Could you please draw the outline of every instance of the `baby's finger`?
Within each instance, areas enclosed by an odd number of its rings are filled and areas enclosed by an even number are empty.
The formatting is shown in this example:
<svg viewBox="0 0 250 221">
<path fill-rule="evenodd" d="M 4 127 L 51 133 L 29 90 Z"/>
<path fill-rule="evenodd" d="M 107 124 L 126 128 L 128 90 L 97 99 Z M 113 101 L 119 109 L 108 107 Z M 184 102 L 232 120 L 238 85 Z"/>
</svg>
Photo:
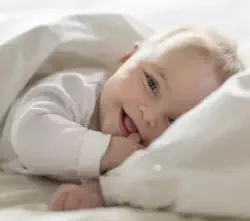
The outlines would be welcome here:
<svg viewBox="0 0 250 221">
<path fill-rule="evenodd" d="M 136 151 L 141 150 L 146 148 L 142 145 L 140 144 L 134 144 L 136 145 L 132 145 L 129 150 L 130 151 L 130 155 L 131 154 Z"/>
<path fill-rule="evenodd" d="M 81 201 L 80 199 L 78 194 L 77 196 L 77 191 L 73 191 L 75 192 L 68 193 L 66 200 L 65 198 L 64 210 L 75 210 L 79 209 L 80 203 L 81 205 Z"/>
<path fill-rule="evenodd" d="M 140 135 L 137 133 L 133 133 L 128 136 L 128 137 L 132 142 L 132 144 L 139 144 L 141 140 Z"/>
<path fill-rule="evenodd" d="M 132 145 L 135 147 L 135 150 L 146 149 L 144 148 L 146 147 L 141 144 Z"/>
<path fill-rule="evenodd" d="M 61 185 L 53 196 L 51 201 L 49 205 L 49 207 L 51 210 L 55 210 L 57 211 L 62 210 L 64 209 L 64 205 L 66 200 L 68 196 L 68 190 L 74 187 L 72 186 L 74 185 L 69 186 L 71 185 L 62 185 L 62 187 Z"/>
</svg>

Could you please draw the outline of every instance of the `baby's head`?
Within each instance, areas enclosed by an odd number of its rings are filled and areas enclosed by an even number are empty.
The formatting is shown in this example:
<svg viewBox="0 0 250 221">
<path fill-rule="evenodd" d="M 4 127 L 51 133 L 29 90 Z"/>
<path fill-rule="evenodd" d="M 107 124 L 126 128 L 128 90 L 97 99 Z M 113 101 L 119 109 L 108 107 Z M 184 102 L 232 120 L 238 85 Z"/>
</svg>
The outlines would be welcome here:
<svg viewBox="0 0 250 221">
<path fill-rule="evenodd" d="M 126 136 L 131 133 L 135 132 L 139 133 L 144 144 L 147 145 L 163 133 L 165 129 L 169 127 L 173 121 L 195 106 L 212 92 L 216 90 L 226 79 L 243 69 L 243 65 L 237 56 L 236 49 L 234 42 L 222 36 L 213 30 L 194 27 L 179 27 L 166 32 L 159 33 L 144 42 L 137 48 L 123 59 L 124 62 L 114 75 L 108 79 L 103 88 L 101 95 L 100 108 L 101 130 L 102 132 L 120 136 Z"/>
</svg>

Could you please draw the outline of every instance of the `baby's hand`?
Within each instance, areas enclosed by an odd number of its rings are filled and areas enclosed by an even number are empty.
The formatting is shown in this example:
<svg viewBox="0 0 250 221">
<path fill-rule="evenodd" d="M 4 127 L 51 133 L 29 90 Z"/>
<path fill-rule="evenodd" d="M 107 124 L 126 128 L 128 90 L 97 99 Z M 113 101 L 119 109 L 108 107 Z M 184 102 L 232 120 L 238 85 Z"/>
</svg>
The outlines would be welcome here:
<svg viewBox="0 0 250 221">
<path fill-rule="evenodd" d="M 50 209 L 58 211 L 67 210 L 89 209 L 92 208 L 102 207 L 104 206 L 104 202 L 103 197 L 101 191 L 100 185 L 98 181 L 93 181 L 91 182 L 79 185 L 71 184 L 67 184 L 60 186 L 54 195 L 50 204 Z"/>
<path fill-rule="evenodd" d="M 101 173 L 108 171 L 115 168 L 121 164 L 123 162 L 135 151 L 144 148 L 144 146 L 139 142 L 141 141 L 140 137 L 138 133 L 134 133 L 127 137 L 123 137 L 115 136 L 111 138 L 110 144 L 107 150 L 103 156 L 101 160 L 101 162 L 100 169 Z"/>
</svg>

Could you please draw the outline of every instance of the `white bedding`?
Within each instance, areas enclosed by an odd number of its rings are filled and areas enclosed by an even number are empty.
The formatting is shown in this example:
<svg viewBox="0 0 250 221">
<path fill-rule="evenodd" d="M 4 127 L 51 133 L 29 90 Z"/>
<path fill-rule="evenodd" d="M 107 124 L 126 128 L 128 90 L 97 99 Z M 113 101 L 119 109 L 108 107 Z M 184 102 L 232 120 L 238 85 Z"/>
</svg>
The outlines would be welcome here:
<svg viewBox="0 0 250 221">
<path fill-rule="evenodd" d="M 47 203 L 48 203 L 52 193 L 58 185 L 55 182 L 38 178 L 19 175 L 8 175 L 1 173 L 0 176 L 0 207 L 2 208 L 0 211 L 0 221 L 31 221 L 35 220 L 44 221 L 76 221 L 81 220 L 86 221 L 90 220 L 94 221 L 95 220 L 99 221 L 104 220 L 117 220 L 121 221 L 140 220 L 144 221 L 159 220 L 180 220 L 177 216 L 163 212 L 142 211 L 134 209 L 122 208 L 112 208 L 92 210 L 77 212 L 49 212 L 47 209 Z"/>
<path fill-rule="evenodd" d="M 145 23 L 155 29 L 177 23 L 181 23 L 204 24 L 218 27 L 237 39 L 240 44 L 240 50 L 245 52 L 250 34 L 250 23 L 248 17 L 248 11 L 250 8 L 250 2 L 241 0 L 239 4 L 237 1 L 189 1 L 186 3 L 182 1 L 160 1 L 155 5 L 155 0 L 145 1 L 145 4 L 138 4 L 134 1 L 104 1 L 96 1 L 75 1 L 72 3 L 65 1 L 53 1 L 53 5 L 48 1 L 42 1 L 36 6 L 33 1 L 20 2 L 18 8 L 16 4 L 10 5 L 15 1 L 0 2 L 0 11 L 4 12 L 17 11 L 17 9 L 26 10 L 30 8 L 57 8 L 59 4 L 63 9 L 79 9 L 79 5 L 83 8 L 90 11 L 109 11 L 124 12 L 132 15 Z M 165 220 L 170 221 L 192 219 L 173 214 L 169 212 L 153 212 L 123 208 L 111 208 L 87 211 L 67 213 L 53 213 L 47 211 L 46 204 L 51 196 L 51 194 L 57 185 L 53 182 L 24 176 L 8 175 L 0 173 L 0 208 L 0 221 L 32 220 L 49 221 L 57 221 L 96 220 L 122 220 L 130 221 L 139 220 Z M 183 208 L 187 211 L 200 201 L 195 201 L 187 200 L 183 205 L 184 207 L 190 204 L 190 208 Z M 4 39 L 5 35 L 8 36 L 8 32 L 0 33 L 1 41 Z M 239 204 L 239 208 L 246 209 L 243 205 Z M 244 202 L 249 202 L 246 197 Z M 209 196 L 204 193 L 203 197 Z M 235 199 L 229 197 L 230 201 Z M 230 193 L 230 189 L 225 193 Z M 185 193 L 181 198 L 185 198 Z M 187 194 L 186 199 L 190 199 Z M 213 206 L 210 211 L 214 211 Z M 189 185 L 193 184 L 190 180 Z M 149 31 L 143 30 L 143 33 Z M 128 44 L 123 47 L 124 50 Z M 206 184 L 202 184 L 204 188 Z M 196 212 L 202 212 L 198 210 Z"/>
</svg>

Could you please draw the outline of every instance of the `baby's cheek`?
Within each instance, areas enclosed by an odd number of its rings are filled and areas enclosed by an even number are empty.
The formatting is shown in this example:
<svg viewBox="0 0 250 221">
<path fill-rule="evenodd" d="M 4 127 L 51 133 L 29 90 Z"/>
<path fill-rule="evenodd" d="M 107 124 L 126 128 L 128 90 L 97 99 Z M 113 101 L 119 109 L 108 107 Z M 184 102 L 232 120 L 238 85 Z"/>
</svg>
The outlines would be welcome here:
<svg viewBox="0 0 250 221">
<path fill-rule="evenodd" d="M 142 84 L 142 80 L 139 78 L 138 73 L 134 73 L 134 76 L 131 76 L 124 81 L 124 84 L 119 88 L 121 88 L 122 96 L 124 96 L 133 101 L 136 99 L 137 102 L 141 102 L 143 101 L 142 98 L 143 98 L 142 95 L 144 95 L 144 89 Z"/>
</svg>

